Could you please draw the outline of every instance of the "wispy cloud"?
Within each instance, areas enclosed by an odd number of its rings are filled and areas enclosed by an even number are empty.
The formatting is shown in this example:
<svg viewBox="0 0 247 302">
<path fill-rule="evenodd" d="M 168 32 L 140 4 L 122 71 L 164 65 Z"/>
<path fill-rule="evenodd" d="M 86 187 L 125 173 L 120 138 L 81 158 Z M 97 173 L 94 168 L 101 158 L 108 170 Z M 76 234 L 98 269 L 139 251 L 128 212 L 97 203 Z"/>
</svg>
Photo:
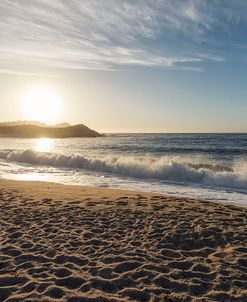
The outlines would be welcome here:
<svg viewBox="0 0 247 302">
<path fill-rule="evenodd" d="M 29 76 L 34 77 L 57 77 L 56 75 L 52 74 L 30 72 L 20 71 L 12 69 L 11 70 L 7 69 L 0 69 L 0 74 L 13 75 Z"/>
<path fill-rule="evenodd" d="M 238 0 L 237 5 L 235 1 L 221 0 L 221 7 L 218 1 L 194 0 L 131 0 L 107 0 L 103 1 L 89 0 L 38 0 L 34 1 L 22 0 L 1 0 L 0 5 L 0 67 L 2 71 L 21 73 L 27 68 L 35 70 L 41 68 L 92 69 L 107 70 L 116 69 L 120 66 L 142 66 L 171 68 L 185 70 L 201 70 L 201 67 L 196 65 L 208 60 L 221 61 L 222 57 L 212 48 L 204 49 L 203 43 L 207 43 L 212 37 L 212 33 L 219 28 L 227 33 L 229 23 L 237 25 L 242 22 L 246 22 L 247 5 L 246 1 Z"/>
</svg>

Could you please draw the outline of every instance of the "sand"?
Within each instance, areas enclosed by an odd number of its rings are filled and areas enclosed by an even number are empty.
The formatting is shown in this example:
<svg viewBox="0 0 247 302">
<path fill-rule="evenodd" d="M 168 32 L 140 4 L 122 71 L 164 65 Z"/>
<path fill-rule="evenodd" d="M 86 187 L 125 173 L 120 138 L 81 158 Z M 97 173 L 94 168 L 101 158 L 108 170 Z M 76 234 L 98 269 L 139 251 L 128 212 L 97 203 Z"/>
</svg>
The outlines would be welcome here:
<svg viewBox="0 0 247 302">
<path fill-rule="evenodd" d="M 59 185 L 49 183 L 6 181 L 0 179 L 0 301 L 118 301 L 247 301 L 247 208 L 230 205 L 180 198 L 109 189 Z"/>
</svg>

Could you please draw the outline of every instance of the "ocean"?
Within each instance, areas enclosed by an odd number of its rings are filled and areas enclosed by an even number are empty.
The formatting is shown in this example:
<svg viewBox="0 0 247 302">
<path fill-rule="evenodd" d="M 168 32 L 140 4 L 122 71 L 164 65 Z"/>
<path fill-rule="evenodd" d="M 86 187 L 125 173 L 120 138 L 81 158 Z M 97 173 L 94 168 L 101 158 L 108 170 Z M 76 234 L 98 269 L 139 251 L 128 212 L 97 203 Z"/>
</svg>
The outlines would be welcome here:
<svg viewBox="0 0 247 302">
<path fill-rule="evenodd" d="M 247 205 L 247 134 L 107 134 L 103 137 L 92 138 L 44 139 L 24 139 L 0 138 L 0 177 L 11 179 L 49 181 L 66 184 L 77 184 L 89 186 L 106 187 L 167 194 L 200 199 L 221 201 Z"/>
</svg>

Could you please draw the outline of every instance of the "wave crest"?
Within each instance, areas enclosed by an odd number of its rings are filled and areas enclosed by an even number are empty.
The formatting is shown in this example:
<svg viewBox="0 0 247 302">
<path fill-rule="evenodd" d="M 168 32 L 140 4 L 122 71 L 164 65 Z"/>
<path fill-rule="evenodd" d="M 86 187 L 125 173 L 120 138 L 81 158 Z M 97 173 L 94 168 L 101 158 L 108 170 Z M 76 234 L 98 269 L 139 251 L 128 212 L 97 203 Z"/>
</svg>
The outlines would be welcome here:
<svg viewBox="0 0 247 302">
<path fill-rule="evenodd" d="M 0 152 L 0 158 L 9 161 L 21 162 L 31 164 L 65 168 L 74 168 L 85 169 L 93 171 L 110 173 L 118 175 L 139 178 L 147 178 L 177 182 L 187 182 L 216 187 L 222 187 L 247 191 L 247 162 L 236 163 L 232 168 L 205 163 L 191 163 L 180 158 L 158 157 L 160 158 L 142 157 L 125 157 L 111 156 L 99 158 L 93 158 L 77 155 L 66 155 L 50 153 L 38 152 L 31 150 L 6 150 Z"/>
</svg>

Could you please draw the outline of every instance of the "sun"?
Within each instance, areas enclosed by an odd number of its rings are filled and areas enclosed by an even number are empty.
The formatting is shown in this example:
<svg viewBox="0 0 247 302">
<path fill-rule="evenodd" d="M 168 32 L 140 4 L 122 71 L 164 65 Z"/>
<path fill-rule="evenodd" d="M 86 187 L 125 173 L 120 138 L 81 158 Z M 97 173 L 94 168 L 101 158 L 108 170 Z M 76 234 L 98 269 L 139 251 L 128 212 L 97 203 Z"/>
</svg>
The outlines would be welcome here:
<svg viewBox="0 0 247 302">
<path fill-rule="evenodd" d="M 48 86 L 37 85 L 29 88 L 22 97 L 21 102 L 24 118 L 27 120 L 38 121 L 50 124 L 53 124 L 59 122 L 61 115 L 63 105 L 62 100 L 58 93 L 55 90 Z"/>
</svg>

